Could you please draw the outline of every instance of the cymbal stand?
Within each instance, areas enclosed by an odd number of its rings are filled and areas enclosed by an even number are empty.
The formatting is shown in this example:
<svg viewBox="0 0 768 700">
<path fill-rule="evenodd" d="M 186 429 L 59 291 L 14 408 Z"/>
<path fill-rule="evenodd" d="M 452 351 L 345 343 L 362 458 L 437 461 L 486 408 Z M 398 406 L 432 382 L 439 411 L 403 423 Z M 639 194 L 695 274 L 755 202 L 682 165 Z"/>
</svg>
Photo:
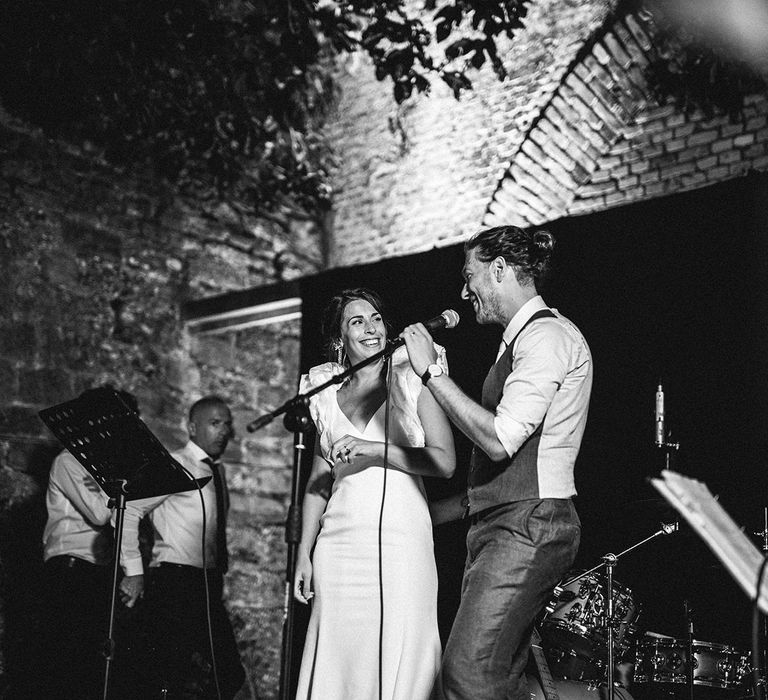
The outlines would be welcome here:
<svg viewBox="0 0 768 700">
<path fill-rule="evenodd" d="M 614 700 L 615 695 L 614 678 L 614 662 L 615 658 L 613 625 L 615 613 L 614 609 L 613 580 L 613 570 L 621 557 L 659 536 L 672 534 L 678 530 L 678 522 L 672 523 L 661 523 L 661 528 L 649 536 L 627 548 L 618 554 L 608 553 L 601 557 L 601 562 L 590 569 L 557 586 L 555 592 L 561 591 L 577 581 L 593 573 L 602 567 L 606 567 L 607 593 L 607 600 L 603 610 L 604 621 L 607 634 L 607 676 L 608 694 L 606 700 Z"/>
<path fill-rule="evenodd" d="M 694 638 L 694 632 L 693 611 L 687 598 L 684 602 L 686 620 L 686 632 L 687 654 L 688 660 L 686 674 L 686 681 L 688 686 L 689 696 L 689 700 L 694 700 L 694 673 L 695 669 Z"/>
<path fill-rule="evenodd" d="M 603 556 L 603 560 L 606 568 L 607 590 L 608 590 L 607 601 L 607 605 L 605 608 L 608 653 L 607 668 L 608 700 L 614 700 L 614 634 L 613 623 L 614 613 L 613 578 L 613 570 L 618 561 L 618 556 L 610 553 Z"/>
</svg>

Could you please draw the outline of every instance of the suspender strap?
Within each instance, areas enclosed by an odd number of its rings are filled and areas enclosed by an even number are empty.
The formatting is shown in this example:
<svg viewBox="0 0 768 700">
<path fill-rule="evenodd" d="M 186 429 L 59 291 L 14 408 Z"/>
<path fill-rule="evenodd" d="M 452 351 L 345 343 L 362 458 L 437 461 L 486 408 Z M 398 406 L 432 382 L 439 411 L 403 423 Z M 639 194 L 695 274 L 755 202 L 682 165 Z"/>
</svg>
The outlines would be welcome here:
<svg viewBox="0 0 768 700">
<path fill-rule="evenodd" d="M 534 313 L 523 325 L 507 346 L 513 346 L 515 342 L 524 329 L 530 324 L 534 321 L 538 319 L 547 317 L 556 318 L 556 315 L 548 308 L 546 309 L 542 309 Z"/>
</svg>

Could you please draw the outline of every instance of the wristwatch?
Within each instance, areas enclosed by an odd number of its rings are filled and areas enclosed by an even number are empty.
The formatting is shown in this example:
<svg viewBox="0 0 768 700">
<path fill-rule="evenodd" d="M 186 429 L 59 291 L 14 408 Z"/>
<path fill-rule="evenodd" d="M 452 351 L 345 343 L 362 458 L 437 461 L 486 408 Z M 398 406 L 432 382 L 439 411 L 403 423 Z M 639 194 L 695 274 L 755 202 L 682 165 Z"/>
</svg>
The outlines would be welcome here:
<svg viewBox="0 0 768 700">
<path fill-rule="evenodd" d="M 426 386 L 430 379 L 442 375 L 444 372 L 443 368 L 440 364 L 432 363 L 427 366 L 426 370 L 421 377 L 422 384 Z"/>
</svg>

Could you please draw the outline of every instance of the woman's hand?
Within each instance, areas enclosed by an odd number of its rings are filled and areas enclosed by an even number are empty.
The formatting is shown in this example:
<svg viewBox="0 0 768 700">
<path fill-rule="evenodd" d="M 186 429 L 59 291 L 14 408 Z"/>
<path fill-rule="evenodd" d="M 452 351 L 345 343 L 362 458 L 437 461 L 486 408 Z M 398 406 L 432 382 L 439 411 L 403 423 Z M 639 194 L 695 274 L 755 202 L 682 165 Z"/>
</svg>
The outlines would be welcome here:
<svg viewBox="0 0 768 700">
<path fill-rule="evenodd" d="M 294 589 L 293 593 L 296 600 L 306 605 L 314 595 L 311 589 L 312 579 L 312 564 L 308 555 L 304 554 L 300 554 L 297 559 L 294 580 Z"/>
<path fill-rule="evenodd" d="M 424 374 L 429 364 L 437 362 L 437 355 L 432 337 L 423 324 L 418 323 L 407 326 L 399 336 L 405 343 L 411 365 L 415 373 L 420 377 Z"/>
<path fill-rule="evenodd" d="M 383 457 L 383 443 L 361 439 L 348 434 L 335 441 L 331 448 L 331 456 L 334 460 L 349 463 L 356 457 Z"/>
</svg>

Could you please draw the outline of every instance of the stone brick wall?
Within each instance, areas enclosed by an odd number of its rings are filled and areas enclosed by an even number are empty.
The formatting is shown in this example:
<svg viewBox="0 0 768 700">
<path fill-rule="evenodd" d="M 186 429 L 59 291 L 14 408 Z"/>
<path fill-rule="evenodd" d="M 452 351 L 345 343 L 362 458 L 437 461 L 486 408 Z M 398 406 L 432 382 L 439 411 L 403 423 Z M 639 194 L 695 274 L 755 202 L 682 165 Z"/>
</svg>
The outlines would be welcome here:
<svg viewBox="0 0 768 700">
<path fill-rule="evenodd" d="M 705 186 L 743 175 L 750 170 L 764 170 L 768 164 L 766 156 L 768 102 L 765 95 L 753 95 L 745 99 L 741 112 L 733 118 L 726 115 L 706 116 L 700 109 L 683 111 L 673 103 L 661 104 L 647 85 L 646 72 L 657 29 L 647 17 L 630 15 L 617 19 L 610 17 L 584 48 L 529 131 L 498 186 L 484 218 L 484 224 L 514 223 L 520 225 L 538 225 L 557 219 Z"/>
<path fill-rule="evenodd" d="M 278 687 L 285 570 L 287 553 L 284 538 L 286 509 L 290 495 L 292 455 L 290 436 L 278 419 L 257 433 L 248 433 L 244 426 L 256 417 L 283 403 L 296 388 L 299 369 L 299 322 L 289 322 L 233 332 L 189 337 L 189 357 L 199 375 L 199 393 L 216 393 L 228 397 L 232 405 L 236 436 L 225 456 L 231 500 L 229 539 L 232 564 L 227 579 L 226 598 L 241 647 L 248 687 L 242 698 L 276 698 Z"/>
<path fill-rule="evenodd" d="M 59 448 L 36 416 L 38 409 L 69 399 L 88 388 L 108 381 L 137 395 L 145 422 L 171 450 L 183 442 L 185 412 L 192 401 L 207 393 L 218 392 L 231 403 L 238 433 L 228 452 L 232 497 L 230 533 L 234 557 L 226 593 L 250 677 L 243 698 L 274 698 L 277 688 L 285 558 L 283 527 L 292 459 L 290 437 L 279 423 L 255 435 L 246 434 L 245 423 L 281 402 L 297 383 L 299 322 L 214 335 L 194 335 L 184 328 L 179 309 L 184 301 L 271 283 L 313 272 L 321 266 L 323 245 L 317 227 L 306 221 L 292 221 L 289 213 L 271 222 L 256 219 L 233 203 L 186 201 L 141 175 L 118 172 L 101 162 L 96 154 L 53 141 L 0 113 L 0 383 L 0 661 L 0 690 L 34 668 L 30 652 L 38 626 L 35 611 L 41 565 L 41 542 L 47 469 Z"/>
<path fill-rule="evenodd" d="M 532 4 L 524 27 L 501 54 L 510 76 L 502 83 L 485 67 L 473 80 L 476 89 L 458 102 L 437 83 L 430 97 L 414 97 L 398 108 L 390 101 L 388 84 L 376 82 L 366 64 L 357 57 L 338 69 L 343 98 L 327 133 L 339 158 L 333 181 L 336 191 L 330 265 L 351 265 L 382 257 L 392 257 L 457 242 L 482 227 L 507 223 L 528 226 L 707 185 L 768 168 L 767 95 L 750 96 L 735 122 L 726 116 L 707 117 L 700 111 L 685 112 L 672 104 L 660 104 L 647 85 L 645 74 L 656 30 L 648 16 L 613 16 L 609 2 L 544 0 Z"/>
<path fill-rule="evenodd" d="M 584 43 L 605 19 L 610 3 L 600 0 L 541 0 L 530 4 L 529 16 L 510 44 L 501 45 L 499 51 L 511 76 L 500 83 L 489 66 L 470 76 L 475 89 L 457 102 L 447 88 L 435 81 L 431 95 L 414 97 L 398 108 L 392 100 L 390 84 L 377 82 L 367 63 L 357 56 L 339 69 L 339 79 L 342 94 L 339 106 L 326 131 L 337 156 L 338 166 L 334 173 L 334 220 L 329 263 L 337 267 L 429 249 L 456 242 L 477 230 L 497 186 L 531 124 L 559 86 L 561 77 Z"/>
<path fill-rule="evenodd" d="M 768 98 L 764 95 L 754 95 L 747 98 L 740 120 L 734 121 L 723 115 L 711 118 L 698 111 L 685 116 L 670 106 L 661 106 L 650 110 L 637 119 L 637 127 L 626 129 L 623 135 L 600 161 L 587 187 L 581 190 L 568 210 L 572 213 L 581 213 L 695 188 L 742 176 L 751 170 L 768 170 Z"/>
</svg>

